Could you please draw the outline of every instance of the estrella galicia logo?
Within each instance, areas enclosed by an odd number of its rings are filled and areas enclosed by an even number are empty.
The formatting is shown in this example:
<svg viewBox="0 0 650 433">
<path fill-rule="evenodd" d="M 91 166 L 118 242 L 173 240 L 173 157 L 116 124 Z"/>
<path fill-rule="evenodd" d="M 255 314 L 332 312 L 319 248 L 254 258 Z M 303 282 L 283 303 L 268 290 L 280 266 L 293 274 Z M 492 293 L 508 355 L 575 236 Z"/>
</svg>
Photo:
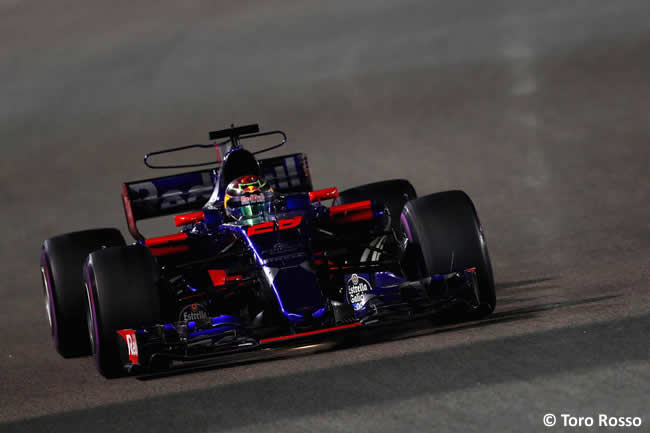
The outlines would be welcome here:
<svg viewBox="0 0 650 433">
<path fill-rule="evenodd" d="M 373 289 L 368 281 L 368 280 L 363 277 L 361 277 L 357 274 L 352 274 L 346 283 L 347 293 L 349 303 L 352 304 L 355 310 L 359 310 L 362 306 L 361 302 L 363 298 L 363 295 Z"/>
<path fill-rule="evenodd" d="M 192 303 L 194 304 L 187 305 L 182 309 L 179 315 L 179 321 L 185 321 L 187 322 L 192 321 L 203 320 L 208 318 L 208 314 L 206 308 L 202 304 L 196 303 Z"/>
</svg>

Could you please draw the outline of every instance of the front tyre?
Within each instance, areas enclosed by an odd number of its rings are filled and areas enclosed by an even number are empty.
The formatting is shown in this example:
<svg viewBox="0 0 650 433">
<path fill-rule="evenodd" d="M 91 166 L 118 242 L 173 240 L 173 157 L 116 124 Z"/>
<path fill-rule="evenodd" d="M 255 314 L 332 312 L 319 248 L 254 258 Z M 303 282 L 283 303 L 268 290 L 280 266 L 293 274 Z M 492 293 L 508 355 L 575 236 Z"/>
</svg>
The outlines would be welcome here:
<svg viewBox="0 0 650 433">
<path fill-rule="evenodd" d="M 117 340 L 117 331 L 121 329 L 134 329 L 161 323 L 162 316 L 160 294 L 157 282 L 159 278 L 159 266 L 150 251 L 145 246 L 134 245 L 130 246 L 105 249 L 93 253 L 88 256 L 84 270 L 87 299 L 87 327 L 98 370 L 106 378 L 120 377 L 124 373 Z"/>
<path fill-rule="evenodd" d="M 456 190 L 436 193 L 410 201 L 406 204 L 400 218 L 401 231 L 407 243 L 407 251 L 417 252 L 412 258 L 420 277 L 453 272 L 461 272 L 468 268 L 476 267 L 479 290 L 479 306 L 469 313 L 471 318 L 480 318 L 492 313 L 496 305 L 495 287 L 492 268 L 483 231 L 474 206 L 466 192 Z"/>
</svg>

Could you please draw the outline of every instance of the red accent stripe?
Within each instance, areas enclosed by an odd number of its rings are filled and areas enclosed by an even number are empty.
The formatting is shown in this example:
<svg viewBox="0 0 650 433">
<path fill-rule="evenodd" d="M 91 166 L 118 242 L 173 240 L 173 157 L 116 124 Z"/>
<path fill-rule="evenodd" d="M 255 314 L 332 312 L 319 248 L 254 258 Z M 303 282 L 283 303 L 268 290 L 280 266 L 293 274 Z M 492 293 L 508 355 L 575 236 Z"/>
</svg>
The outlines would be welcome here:
<svg viewBox="0 0 650 433">
<path fill-rule="evenodd" d="M 144 240 L 144 236 L 140 233 L 137 227 L 135 218 L 132 209 L 131 201 L 128 192 L 128 188 L 126 184 L 123 184 L 122 193 L 122 200 L 128 227 L 131 234 L 136 240 Z"/>
<path fill-rule="evenodd" d="M 309 193 L 309 197 L 311 202 L 337 198 L 339 196 L 337 187 L 333 187 L 331 188 L 322 189 L 310 192 Z"/>
<path fill-rule="evenodd" d="M 205 293 L 201 292 L 202 293 L 198 293 L 194 294 L 181 298 L 181 300 L 185 300 L 198 297 L 201 297 L 205 295 Z"/>
<path fill-rule="evenodd" d="M 269 338 L 260 340 L 260 343 L 267 343 L 277 341 L 287 340 L 300 337 L 314 335 L 336 331 L 355 327 L 362 326 L 361 322 L 354 323 L 325 329 L 324 329 L 289 335 Z"/>
<path fill-rule="evenodd" d="M 342 270 L 355 268 L 352 266 L 340 266 L 342 267 L 335 266 L 331 266 L 330 265 L 329 270 Z"/>
<path fill-rule="evenodd" d="M 205 221 L 205 215 L 203 211 L 197 211 L 199 212 L 194 212 L 175 216 L 174 220 L 176 227 L 180 226 L 193 223 L 200 221 Z"/>
<path fill-rule="evenodd" d="M 217 162 L 219 165 L 222 161 L 222 156 L 220 148 L 221 147 L 217 144 L 216 143 L 215 147 L 217 155 Z"/>
<path fill-rule="evenodd" d="M 373 218 L 372 206 L 371 201 L 367 200 L 358 202 L 329 207 L 331 217 L 335 223 L 348 223 L 362 221 L 372 220 Z"/>
<path fill-rule="evenodd" d="M 247 231 L 248 237 L 260 234 L 272 232 L 276 230 L 276 224 L 272 221 L 268 221 L 263 223 L 258 224 L 248 227 Z M 302 216 L 297 216 L 291 218 L 285 219 L 281 219 L 277 221 L 277 230 L 285 230 L 293 228 L 299 226 L 302 220 Z"/>
<path fill-rule="evenodd" d="M 302 215 L 301 217 L 300 215 L 295 217 L 286 219 L 282 219 L 278 221 L 278 224 L 279 230 L 284 230 L 294 228 L 301 224 L 302 219 Z"/>
<path fill-rule="evenodd" d="M 154 256 L 162 256 L 181 253 L 189 251 L 189 246 L 183 245 L 182 246 L 160 247 L 155 247 L 149 248 Z"/>
<path fill-rule="evenodd" d="M 139 365 L 138 348 L 135 332 L 133 329 L 125 329 L 116 331 L 123 339 L 126 344 L 127 351 L 130 362 L 135 365 Z"/>
<path fill-rule="evenodd" d="M 247 233 L 249 237 L 255 235 L 264 233 L 273 232 L 274 230 L 274 222 L 272 221 L 269 221 L 262 223 L 251 226 L 247 229 Z"/>
<path fill-rule="evenodd" d="M 164 236 L 152 238 L 145 240 L 145 245 L 148 247 L 152 247 L 167 244 L 167 243 L 180 242 L 187 240 L 188 236 L 186 233 L 179 233 L 177 234 Z"/>
<path fill-rule="evenodd" d="M 356 212 L 344 215 L 344 216 L 336 216 L 334 222 L 341 224 L 342 223 L 349 223 L 363 221 L 368 221 L 373 219 L 373 214 L 372 210 L 363 210 L 365 211 Z"/>
<path fill-rule="evenodd" d="M 214 287 L 222 286 L 229 282 L 235 281 L 239 281 L 243 279 L 243 275 L 232 275 L 228 276 L 225 270 L 219 269 L 209 269 L 208 272 Z"/>
<path fill-rule="evenodd" d="M 208 272 L 214 287 L 224 285 L 227 279 L 226 272 L 225 270 L 221 269 L 209 269 Z"/>
<path fill-rule="evenodd" d="M 342 214 L 344 216 L 351 212 L 358 212 L 362 211 L 371 210 L 371 200 L 362 201 L 334 206 L 329 207 L 331 217 L 332 216 L 336 216 Z"/>
</svg>

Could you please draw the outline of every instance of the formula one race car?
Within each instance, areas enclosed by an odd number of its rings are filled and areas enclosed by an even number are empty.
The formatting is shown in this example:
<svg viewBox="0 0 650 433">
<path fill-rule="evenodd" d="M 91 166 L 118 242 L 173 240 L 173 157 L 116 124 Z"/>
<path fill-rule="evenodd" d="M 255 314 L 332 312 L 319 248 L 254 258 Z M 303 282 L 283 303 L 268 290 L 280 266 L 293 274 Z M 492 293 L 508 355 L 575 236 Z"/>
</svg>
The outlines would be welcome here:
<svg viewBox="0 0 650 433">
<path fill-rule="evenodd" d="M 418 198 L 412 185 L 407 180 L 386 180 L 338 192 L 336 188 L 313 190 L 306 155 L 300 153 L 257 160 L 255 155 L 286 143 L 286 135 L 280 131 L 260 133 L 257 124 L 210 132 L 210 140 L 226 140 L 219 144 L 185 146 L 146 154 L 144 163 L 151 168 L 174 168 L 210 165 L 215 168 L 123 184 L 122 198 L 129 230 L 136 242 L 128 246 L 117 229 L 95 229 L 56 236 L 43 243 L 40 260 L 47 314 L 56 348 L 63 357 L 94 355 L 99 372 L 106 377 L 170 368 L 223 355 L 259 350 L 268 346 L 294 344 L 336 333 L 432 315 L 453 306 L 466 319 L 488 316 L 495 309 L 495 287 L 485 239 L 472 200 L 462 191 L 441 192 Z M 169 166 L 152 163 L 160 154 L 213 146 L 224 157 L 208 163 Z M 180 231 L 172 235 L 144 238 L 136 224 L 139 220 L 172 214 Z M 240 142 L 259 136 L 282 136 L 282 142 L 251 154 Z"/>
</svg>

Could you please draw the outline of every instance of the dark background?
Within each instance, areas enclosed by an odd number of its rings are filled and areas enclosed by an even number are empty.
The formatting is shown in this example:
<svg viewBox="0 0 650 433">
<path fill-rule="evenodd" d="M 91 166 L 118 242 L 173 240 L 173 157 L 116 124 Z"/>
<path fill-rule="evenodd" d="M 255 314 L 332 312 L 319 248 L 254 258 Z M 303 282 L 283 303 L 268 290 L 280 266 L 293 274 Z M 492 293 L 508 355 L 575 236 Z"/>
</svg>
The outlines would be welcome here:
<svg viewBox="0 0 650 433">
<path fill-rule="evenodd" d="M 646 0 L 355 1 L 113 1 L 109 2 L 0 0 L 0 220 L 4 228 L 0 248 L 0 431 L 334 431 L 377 432 L 408 431 L 561 431 L 543 427 L 542 417 L 546 412 L 590 416 L 643 416 L 645 429 L 650 422 L 649 316 L 650 198 L 650 3 Z M 41 240 L 59 233 L 98 226 L 116 226 L 126 232 L 119 195 L 121 182 L 151 176 L 140 161 L 146 150 L 207 141 L 207 132 L 231 124 L 259 122 L 263 129 L 284 129 L 290 137 L 285 152 L 308 152 L 315 187 L 345 187 L 393 177 L 409 177 L 420 195 L 450 188 L 464 189 L 473 198 L 486 231 L 498 286 L 498 311 L 483 322 L 423 329 L 414 336 L 354 348 L 142 382 L 134 379 L 107 381 L 98 376 L 90 359 L 63 360 L 52 349 L 43 308 L 38 267 Z M 159 228 L 172 232 L 171 219 Z"/>
</svg>

